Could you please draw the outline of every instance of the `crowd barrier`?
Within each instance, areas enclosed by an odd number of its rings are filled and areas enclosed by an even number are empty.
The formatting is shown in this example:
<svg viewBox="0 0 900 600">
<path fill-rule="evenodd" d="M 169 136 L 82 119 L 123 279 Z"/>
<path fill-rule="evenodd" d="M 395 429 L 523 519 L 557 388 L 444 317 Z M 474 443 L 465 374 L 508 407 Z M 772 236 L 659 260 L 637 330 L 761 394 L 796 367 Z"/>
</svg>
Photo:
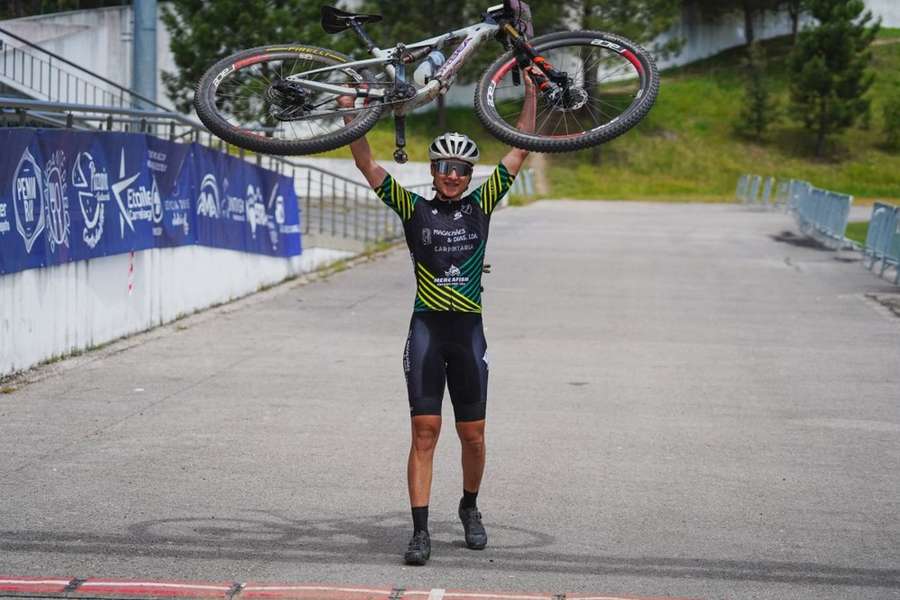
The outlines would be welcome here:
<svg viewBox="0 0 900 600">
<path fill-rule="evenodd" d="M 784 179 L 776 181 L 773 177 L 764 178 L 758 175 L 746 174 L 739 178 L 736 189 L 736 198 L 743 206 L 781 209 L 793 215 L 801 232 L 834 249 L 852 248 L 863 251 L 864 265 L 875 273 L 875 266 L 879 265 L 878 276 L 884 276 L 890 269 L 894 270 L 893 283 L 900 285 L 900 208 L 881 202 L 874 203 L 865 242 L 863 246 L 845 237 L 853 196 L 818 188 L 805 181 L 794 179 Z"/>
<path fill-rule="evenodd" d="M 893 283 L 900 284 L 900 208 L 880 202 L 876 202 L 873 207 L 863 251 L 865 266 L 875 273 L 875 265 L 880 263 L 879 276 L 884 276 L 886 271 L 891 268 L 895 269 Z"/>
<path fill-rule="evenodd" d="M 804 181 L 792 179 L 778 181 L 773 177 L 763 177 L 758 175 L 746 174 L 739 178 L 736 191 L 737 198 L 744 206 L 786 210 L 793 215 L 801 232 L 834 249 L 840 249 L 853 245 L 845 236 L 850 210 L 853 200 L 852 196 L 818 188 Z"/>
</svg>

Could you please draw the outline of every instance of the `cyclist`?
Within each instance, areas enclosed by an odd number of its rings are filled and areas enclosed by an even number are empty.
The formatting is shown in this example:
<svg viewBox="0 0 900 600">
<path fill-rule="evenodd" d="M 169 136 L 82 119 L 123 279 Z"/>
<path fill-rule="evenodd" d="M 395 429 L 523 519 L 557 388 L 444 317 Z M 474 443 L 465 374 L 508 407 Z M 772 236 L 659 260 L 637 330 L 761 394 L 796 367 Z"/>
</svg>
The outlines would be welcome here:
<svg viewBox="0 0 900 600">
<path fill-rule="evenodd" d="M 529 152 L 514 148 L 505 155 L 485 183 L 464 197 L 480 154 L 476 143 L 464 134 L 452 132 L 437 136 L 428 148 L 436 197 L 431 201 L 405 190 L 375 161 L 365 136 L 349 144 L 355 163 L 380 198 L 401 217 L 415 272 L 417 291 L 403 359 L 411 417 L 411 445 L 407 466 L 408 486 L 414 530 L 404 557 L 407 564 L 425 565 L 431 553 L 428 519 L 433 458 L 441 427 L 441 406 L 445 384 L 449 388 L 462 453 L 463 493 L 458 509 L 468 549 L 484 549 L 488 540 L 476 502 L 485 465 L 485 413 L 488 370 L 487 348 L 482 326 L 481 280 L 491 212 L 507 191 Z M 516 127 L 527 133 L 535 130 L 536 89 L 529 76 L 525 76 L 525 101 Z M 346 95 L 337 101 L 343 107 L 353 106 L 353 99 Z"/>
</svg>

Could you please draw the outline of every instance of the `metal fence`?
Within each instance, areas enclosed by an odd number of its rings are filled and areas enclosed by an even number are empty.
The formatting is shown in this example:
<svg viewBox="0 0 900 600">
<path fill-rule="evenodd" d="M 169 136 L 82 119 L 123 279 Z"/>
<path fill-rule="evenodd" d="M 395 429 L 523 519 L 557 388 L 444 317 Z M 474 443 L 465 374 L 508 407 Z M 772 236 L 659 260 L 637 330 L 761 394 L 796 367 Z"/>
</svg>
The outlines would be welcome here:
<svg viewBox="0 0 900 600">
<path fill-rule="evenodd" d="M 5 29 L 0 27 L 0 82 L 17 93 L 48 101 L 123 108 L 127 107 L 156 108 L 165 111 L 165 107 L 115 82 L 94 73 L 60 55 L 51 52 Z"/>
<path fill-rule="evenodd" d="M 292 178 L 298 198 L 303 233 L 361 242 L 365 244 L 398 239 L 402 234 L 402 226 L 394 214 L 386 208 L 370 187 L 366 184 L 294 159 L 249 153 L 228 144 L 211 134 L 199 123 L 177 113 L 71 103 L 39 101 L 0 97 L 0 126 L 48 126 L 95 131 L 100 130 L 148 133 L 174 141 L 197 142 L 250 161 Z M 533 195 L 533 173 L 527 168 L 517 178 L 510 195 Z M 428 181 L 406 187 L 425 198 L 431 196 L 432 182 Z M 479 185 L 487 177 L 473 178 L 472 187 Z"/>
<path fill-rule="evenodd" d="M 893 284 L 900 284 L 900 208 L 884 203 L 876 202 L 873 207 L 863 251 L 865 266 L 875 273 L 875 265 L 880 263 L 879 276 L 883 276 L 890 268 L 894 269 Z"/>
<path fill-rule="evenodd" d="M 802 233 L 814 238 L 829 247 L 839 249 L 854 245 L 845 235 L 850 210 L 853 200 L 852 196 L 814 187 L 807 182 L 793 179 L 777 181 L 774 177 L 762 177 L 758 175 L 745 174 L 739 178 L 736 193 L 738 200 L 745 206 L 769 209 L 784 209 L 793 215 Z"/>
</svg>

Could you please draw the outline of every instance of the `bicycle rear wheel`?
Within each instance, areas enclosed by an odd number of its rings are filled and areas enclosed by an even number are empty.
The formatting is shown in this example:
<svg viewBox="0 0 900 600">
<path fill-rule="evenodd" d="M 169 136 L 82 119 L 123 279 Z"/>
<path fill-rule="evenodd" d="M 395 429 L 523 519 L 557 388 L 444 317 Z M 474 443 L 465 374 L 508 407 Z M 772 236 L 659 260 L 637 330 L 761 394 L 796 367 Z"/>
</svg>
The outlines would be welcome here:
<svg viewBox="0 0 900 600">
<path fill-rule="evenodd" d="M 513 73 L 519 67 L 512 52 L 507 53 L 495 61 L 483 75 L 475 91 L 476 114 L 488 130 L 499 139 L 513 146 L 532 151 L 553 153 L 573 151 L 604 143 L 628 131 L 646 116 L 655 101 L 659 86 L 659 77 L 654 61 L 644 49 L 624 38 L 601 32 L 584 31 L 554 33 L 538 37 L 530 42 L 533 48 L 559 71 L 567 72 L 569 85 L 553 94 L 538 93 L 535 133 L 524 133 L 516 128 L 524 97 L 524 85 L 514 86 Z"/>
<path fill-rule="evenodd" d="M 314 90 L 303 86 L 304 80 L 347 87 L 350 94 L 355 94 L 355 87 L 362 85 L 377 85 L 367 72 L 351 68 L 331 69 L 315 73 L 315 70 L 351 62 L 348 57 L 331 50 L 309 46 L 293 45 L 257 47 L 237 53 L 218 62 L 205 73 L 197 85 L 194 102 L 198 117 L 213 133 L 232 144 L 256 152 L 281 155 L 300 155 L 327 151 L 347 144 L 359 138 L 375 125 L 383 110 L 383 101 L 357 98 L 354 108 L 339 108 L 336 103 L 339 94 Z M 353 120 L 345 124 L 344 115 L 353 115 Z"/>
</svg>

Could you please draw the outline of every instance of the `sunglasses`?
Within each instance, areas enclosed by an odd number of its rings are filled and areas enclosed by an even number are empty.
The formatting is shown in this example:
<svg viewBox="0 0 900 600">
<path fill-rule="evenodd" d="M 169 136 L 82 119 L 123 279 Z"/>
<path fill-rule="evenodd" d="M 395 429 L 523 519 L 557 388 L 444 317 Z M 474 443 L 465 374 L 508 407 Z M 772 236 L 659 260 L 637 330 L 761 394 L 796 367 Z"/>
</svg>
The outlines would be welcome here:
<svg viewBox="0 0 900 600">
<path fill-rule="evenodd" d="M 448 159 L 441 159 L 434 162 L 438 174 L 443 175 L 449 175 L 452 171 L 456 171 L 458 177 L 465 177 L 471 175 L 473 171 L 473 166 L 470 164 L 463 161 Z"/>
</svg>

